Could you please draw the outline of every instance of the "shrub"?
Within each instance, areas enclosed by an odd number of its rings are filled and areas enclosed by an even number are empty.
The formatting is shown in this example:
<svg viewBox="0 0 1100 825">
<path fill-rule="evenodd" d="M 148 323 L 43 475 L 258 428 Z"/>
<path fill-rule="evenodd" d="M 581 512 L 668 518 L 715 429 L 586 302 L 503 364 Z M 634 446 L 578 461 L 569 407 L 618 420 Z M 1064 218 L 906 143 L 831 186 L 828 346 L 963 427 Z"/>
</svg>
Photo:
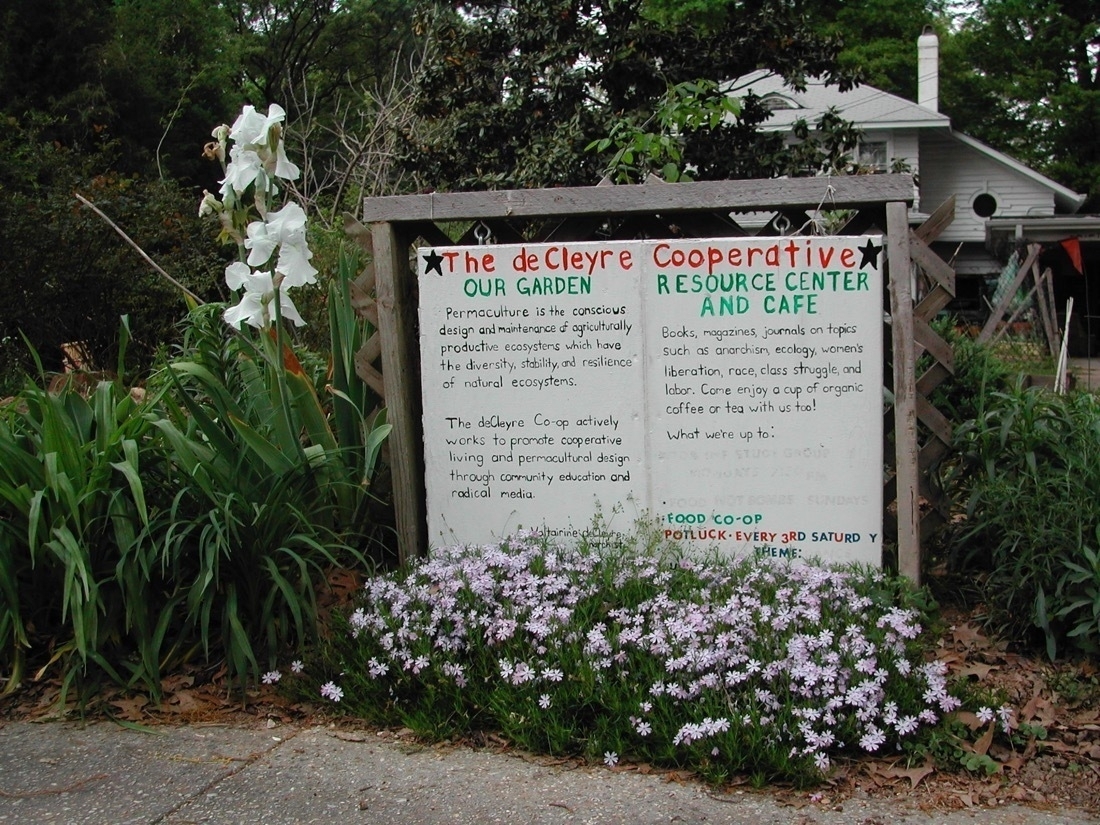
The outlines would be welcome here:
<svg viewBox="0 0 1100 825">
<path fill-rule="evenodd" d="M 494 545 L 440 548 L 406 574 L 375 577 L 366 584 L 363 600 L 333 639 L 322 677 L 322 695 L 374 722 L 405 725 L 433 739 L 483 729 L 500 730 L 523 748 L 558 754 L 582 754 L 611 762 L 625 758 L 696 769 L 715 781 L 740 773 L 805 783 L 819 778 L 837 753 L 886 751 L 919 740 L 919 730 L 958 705 L 946 690 L 943 665 L 923 662 L 918 613 L 896 604 L 905 586 L 877 572 L 816 566 L 774 566 L 757 560 L 691 560 L 666 547 L 630 536 L 601 547 L 559 545 L 536 533 L 526 531 Z"/>
<path fill-rule="evenodd" d="M 953 423 L 959 425 L 976 417 L 984 399 L 994 392 L 1004 392 L 1010 390 L 1014 382 L 1014 370 L 999 357 L 995 348 L 985 343 L 980 343 L 959 328 L 952 317 L 946 316 L 935 321 L 932 327 L 950 346 L 954 355 L 954 372 L 948 380 L 940 384 L 930 397 L 931 403 Z M 932 364 L 930 356 L 923 356 L 917 370 L 918 376 Z"/>
<path fill-rule="evenodd" d="M 358 262 L 346 256 L 330 286 L 328 304 L 331 357 L 298 357 L 279 317 L 298 318 L 287 289 L 317 280 L 305 236 L 305 213 L 292 202 L 271 211 L 281 180 L 297 174 L 280 143 L 282 111 L 274 105 L 266 117 L 248 106 L 234 126 L 216 130 L 222 158 L 229 157 L 222 201 L 206 196 L 202 212 L 217 211 L 221 230 L 238 242 L 242 260 L 226 268 L 227 285 L 243 291 L 236 307 L 211 304 L 195 307 L 184 326 L 182 351 L 149 380 L 144 400 L 136 400 L 119 377 L 94 383 L 88 395 L 72 382 L 50 391 L 31 385 L 3 409 L 0 427 L 0 661 L 10 691 L 22 680 L 28 656 L 53 651 L 42 673 L 59 664 L 65 686 L 102 676 L 158 693 L 162 671 L 196 655 L 224 656 L 229 676 L 243 688 L 288 649 L 298 649 L 315 636 L 315 590 L 327 568 L 337 565 L 367 566 L 367 547 L 379 537 L 370 514 L 375 470 L 388 428 L 376 397 L 354 371 L 354 357 L 372 330 L 351 308 L 349 286 Z M 124 375 L 129 328 L 124 324 L 116 375 Z"/>
<path fill-rule="evenodd" d="M 1100 513 L 1095 491 L 1100 490 L 1100 400 L 1088 393 L 1056 395 L 1037 388 L 1019 388 L 990 394 L 975 418 L 958 429 L 956 438 L 967 469 L 964 489 L 966 506 L 965 519 L 953 530 L 949 543 L 954 568 L 980 575 L 982 592 L 994 625 L 1014 639 L 1027 640 L 1039 634 L 1051 658 L 1065 642 L 1084 650 L 1095 650 L 1100 637 L 1096 555 Z"/>
<path fill-rule="evenodd" d="M 253 682 L 287 650 L 299 650 L 316 637 L 315 591 L 331 565 L 364 567 L 372 550 L 381 555 L 378 529 L 369 512 L 379 449 L 388 429 L 383 416 L 365 420 L 359 413 L 366 391 L 343 375 L 333 382 L 344 388 L 341 412 L 321 406 L 314 386 L 289 352 L 283 356 L 291 366 L 281 385 L 269 357 L 223 325 L 220 304 L 197 308 L 186 325 L 184 351 L 142 391 L 129 392 L 120 379 L 83 381 L 85 375 L 68 376 L 49 391 L 31 383 L 0 411 L 0 668 L 10 691 L 25 677 L 28 660 L 57 668 L 65 686 L 93 688 L 102 678 L 158 693 L 162 673 L 201 652 L 207 659 L 225 657 L 229 675 L 241 685 Z M 290 388 L 286 407 L 280 404 L 280 388 Z"/>
<path fill-rule="evenodd" d="M 84 155 L 48 139 L 50 123 L 6 119 L 0 132 L 0 238 L 6 253 L 0 261 L 0 313 L 6 330 L 0 337 L 0 381 L 8 374 L 7 387 L 0 385 L 0 398 L 19 390 L 24 372 L 34 374 L 34 362 L 23 335 L 50 371 L 62 368 L 62 343 L 78 343 L 86 368 L 98 370 L 113 368 L 117 359 L 117 323 L 120 316 L 129 315 L 133 339 L 127 351 L 129 373 L 151 368 L 162 345 L 173 340 L 182 305 L 178 293 L 164 281 L 97 216 L 74 199 L 74 190 L 84 194 L 127 230 L 137 243 L 200 297 L 216 300 L 224 294 L 215 282 L 225 263 L 224 255 L 200 221 L 192 195 L 175 183 L 110 172 L 114 158 L 109 146 Z"/>
</svg>

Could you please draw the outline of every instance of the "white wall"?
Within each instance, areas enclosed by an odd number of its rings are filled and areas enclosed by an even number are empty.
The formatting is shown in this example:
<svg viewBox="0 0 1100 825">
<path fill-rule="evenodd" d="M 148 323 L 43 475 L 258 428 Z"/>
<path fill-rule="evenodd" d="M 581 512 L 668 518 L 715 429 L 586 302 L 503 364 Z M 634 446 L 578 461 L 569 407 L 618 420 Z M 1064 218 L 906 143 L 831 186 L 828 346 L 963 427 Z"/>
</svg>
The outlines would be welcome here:
<svg viewBox="0 0 1100 825">
<path fill-rule="evenodd" d="M 920 169 L 921 211 L 931 212 L 953 194 L 957 202 L 955 220 L 940 237 L 940 241 L 966 241 L 985 244 L 984 218 L 978 216 L 973 209 L 974 198 L 983 193 L 991 194 L 997 201 L 997 211 L 990 217 L 1008 217 L 1053 215 L 1055 211 L 1053 193 L 1032 180 L 946 134 L 927 134 L 920 135 L 920 152 L 923 159 Z"/>
</svg>

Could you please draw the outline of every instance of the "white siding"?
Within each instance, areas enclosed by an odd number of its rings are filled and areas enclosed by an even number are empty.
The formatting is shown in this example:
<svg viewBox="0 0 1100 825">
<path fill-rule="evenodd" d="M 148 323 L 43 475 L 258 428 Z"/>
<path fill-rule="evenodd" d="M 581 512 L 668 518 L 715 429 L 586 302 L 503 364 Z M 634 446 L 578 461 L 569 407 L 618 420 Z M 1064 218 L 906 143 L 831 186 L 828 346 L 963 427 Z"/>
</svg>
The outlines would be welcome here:
<svg viewBox="0 0 1100 825">
<path fill-rule="evenodd" d="M 955 194 L 957 204 L 955 220 L 940 237 L 941 241 L 967 241 L 985 244 L 984 219 L 975 214 L 972 207 L 974 198 L 986 192 L 996 198 L 997 210 L 991 217 L 1009 217 L 1053 215 L 1055 210 L 1053 193 L 1025 176 L 945 134 L 921 134 L 920 151 L 924 161 L 920 169 L 921 211 L 931 212 L 949 197 Z"/>
<path fill-rule="evenodd" d="M 911 173 L 915 175 L 919 174 L 920 168 L 920 154 L 918 138 L 914 131 L 896 133 L 892 134 L 890 142 L 890 163 L 900 161 L 906 163 Z"/>
</svg>

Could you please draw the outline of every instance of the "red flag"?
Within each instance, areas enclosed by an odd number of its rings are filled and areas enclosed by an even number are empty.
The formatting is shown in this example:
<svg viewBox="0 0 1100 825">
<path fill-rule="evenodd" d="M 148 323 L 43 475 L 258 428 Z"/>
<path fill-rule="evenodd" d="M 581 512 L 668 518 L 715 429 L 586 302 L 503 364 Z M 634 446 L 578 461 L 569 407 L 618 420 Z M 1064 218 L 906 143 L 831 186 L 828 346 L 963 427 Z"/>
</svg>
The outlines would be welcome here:
<svg viewBox="0 0 1100 825">
<path fill-rule="evenodd" d="M 1061 246 L 1065 249 L 1074 267 L 1080 274 L 1084 275 L 1081 246 L 1079 238 L 1073 237 L 1064 240 L 1060 242 Z"/>
</svg>

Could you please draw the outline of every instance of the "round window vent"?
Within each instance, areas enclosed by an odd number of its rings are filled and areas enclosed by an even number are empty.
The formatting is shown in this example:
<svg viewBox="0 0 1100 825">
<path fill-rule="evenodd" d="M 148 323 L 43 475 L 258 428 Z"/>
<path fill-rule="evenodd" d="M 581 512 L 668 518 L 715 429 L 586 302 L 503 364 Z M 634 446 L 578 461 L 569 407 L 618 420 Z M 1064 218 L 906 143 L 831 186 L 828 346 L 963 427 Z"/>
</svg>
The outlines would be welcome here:
<svg viewBox="0 0 1100 825">
<path fill-rule="evenodd" d="M 972 205 L 973 210 L 975 214 L 982 218 L 989 218 L 997 212 L 998 204 L 996 198 L 992 195 L 988 193 L 982 193 L 975 198 Z"/>
</svg>

